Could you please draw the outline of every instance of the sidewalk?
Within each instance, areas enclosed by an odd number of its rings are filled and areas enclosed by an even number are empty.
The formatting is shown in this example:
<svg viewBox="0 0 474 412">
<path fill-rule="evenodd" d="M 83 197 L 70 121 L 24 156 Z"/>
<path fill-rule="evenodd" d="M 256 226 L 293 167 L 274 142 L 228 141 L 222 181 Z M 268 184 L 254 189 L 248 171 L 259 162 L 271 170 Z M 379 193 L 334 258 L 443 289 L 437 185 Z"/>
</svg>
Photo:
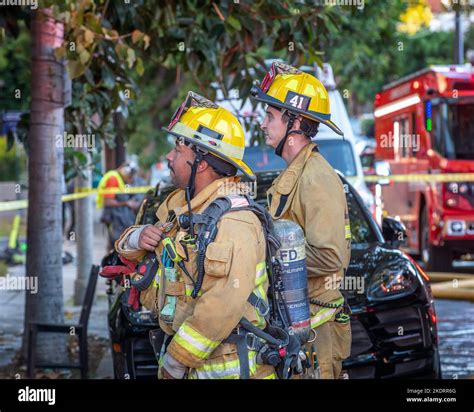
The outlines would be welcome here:
<svg viewBox="0 0 474 412">
<path fill-rule="evenodd" d="M 2 310 L 0 314 L 0 367 L 10 364 L 18 351 L 21 347 L 24 319 L 25 291 L 9 290 L 0 290 L 0 306 Z M 97 284 L 96 293 L 89 320 L 88 335 L 108 340 L 109 336 L 107 321 L 107 306 L 106 285 L 104 279 L 99 277 Z M 71 263 L 63 266 L 64 317 L 66 322 L 73 322 L 78 320 L 82 307 L 73 305 L 74 284 L 76 276 L 76 260 Z M 102 226 L 95 217 L 94 225 L 93 264 L 99 264 L 106 250 L 106 243 L 105 232 Z M 94 377 L 101 378 L 113 378 L 112 360 L 109 347 L 107 349 Z M 11 266 L 8 272 L 11 276 L 25 276 L 25 268 L 21 266 Z M 76 242 L 64 241 L 63 245 L 64 249 L 72 254 L 76 259 Z"/>
</svg>

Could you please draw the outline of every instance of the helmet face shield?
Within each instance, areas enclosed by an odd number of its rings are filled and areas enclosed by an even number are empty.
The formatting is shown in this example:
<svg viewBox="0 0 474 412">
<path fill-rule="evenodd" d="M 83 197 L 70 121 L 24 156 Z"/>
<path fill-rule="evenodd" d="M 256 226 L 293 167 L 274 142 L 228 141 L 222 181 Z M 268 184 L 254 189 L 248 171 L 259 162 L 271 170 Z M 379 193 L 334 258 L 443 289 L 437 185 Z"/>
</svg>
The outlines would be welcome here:
<svg viewBox="0 0 474 412">
<path fill-rule="evenodd" d="M 265 93 L 268 91 L 274 80 L 277 75 L 284 74 L 298 74 L 302 72 L 295 68 L 278 61 L 274 61 L 270 69 L 264 78 L 261 84 L 260 89 Z"/>
<path fill-rule="evenodd" d="M 217 109 L 219 106 L 202 96 L 192 91 L 189 91 L 187 96 L 183 103 L 177 109 L 172 117 L 171 121 L 167 128 L 167 129 L 171 130 L 176 123 L 180 120 L 182 116 L 189 108 L 200 107 L 213 108 Z"/>
<path fill-rule="evenodd" d="M 274 66 L 273 63 L 269 71 L 264 78 L 261 84 L 260 88 L 262 91 L 263 92 L 267 92 L 275 77 L 275 73 Z"/>
</svg>

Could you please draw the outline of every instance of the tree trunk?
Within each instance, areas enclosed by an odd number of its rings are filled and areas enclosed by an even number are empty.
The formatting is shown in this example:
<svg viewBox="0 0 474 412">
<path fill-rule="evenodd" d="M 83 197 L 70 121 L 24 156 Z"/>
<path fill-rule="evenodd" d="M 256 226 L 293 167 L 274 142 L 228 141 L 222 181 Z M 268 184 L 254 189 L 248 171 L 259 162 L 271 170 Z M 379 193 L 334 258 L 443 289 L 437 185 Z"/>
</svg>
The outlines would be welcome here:
<svg viewBox="0 0 474 412">
<path fill-rule="evenodd" d="M 93 262 L 93 215 L 92 202 L 93 198 L 90 196 L 75 201 L 76 230 L 77 262 L 77 275 L 74 290 L 74 305 L 81 305 L 82 303 L 90 273 L 90 269 Z M 76 187 L 90 189 L 92 180 L 91 177 L 91 171 L 89 168 L 85 171 L 86 177 L 78 176 L 76 180 Z M 89 159 L 89 153 L 86 147 L 81 150 Z"/>
<path fill-rule="evenodd" d="M 32 38 L 32 74 L 30 125 L 28 143 L 29 149 L 28 222 L 27 235 L 28 247 L 27 252 L 26 275 L 37 278 L 38 284 L 37 294 L 26 293 L 25 310 L 25 330 L 29 321 L 35 321 L 57 323 L 63 322 L 62 243 L 62 220 L 61 207 L 63 160 L 63 142 L 58 140 L 58 136 L 63 136 L 64 128 L 63 87 L 63 65 L 54 58 L 53 49 L 62 45 L 64 34 L 63 25 L 55 20 L 51 9 L 39 9 L 34 12 L 31 26 Z M 66 353 L 65 336 L 39 334 L 37 346 L 37 358 L 54 362 L 63 361 Z M 23 348 L 28 347 L 25 333 Z"/>
<path fill-rule="evenodd" d="M 125 135 L 125 121 L 123 115 L 119 112 L 115 111 L 113 116 L 114 126 L 116 133 L 116 137 L 115 141 L 116 145 L 115 149 L 116 157 L 115 162 L 116 160 L 115 168 L 119 167 L 123 163 L 125 162 L 126 158 L 126 151 L 124 133 Z"/>
</svg>

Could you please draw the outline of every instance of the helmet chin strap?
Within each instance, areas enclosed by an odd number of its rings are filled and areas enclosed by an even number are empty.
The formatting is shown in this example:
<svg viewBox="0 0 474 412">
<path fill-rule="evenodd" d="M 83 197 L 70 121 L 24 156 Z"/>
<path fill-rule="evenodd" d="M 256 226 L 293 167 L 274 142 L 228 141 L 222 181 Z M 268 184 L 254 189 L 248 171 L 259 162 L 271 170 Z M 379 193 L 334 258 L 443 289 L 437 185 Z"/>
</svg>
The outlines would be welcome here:
<svg viewBox="0 0 474 412">
<path fill-rule="evenodd" d="M 294 134 L 305 134 L 300 130 L 292 130 L 294 123 L 297 118 L 297 116 L 291 113 L 288 113 L 289 117 L 289 118 L 285 134 L 283 138 L 280 141 L 278 145 L 275 150 L 275 154 L 280 157 L 282 157 L 282 153 L 286 142 L 289 135 Z"/>
<path fill-rule="evenodd" d="M 195 192 L 195 179 L 197 171 L 197 169 L 204 155 L 200 150 L 195 151 L 196 155 L 194 160 L 193 163 L 189 162 L 190 161 L 186 162 L 189 164 L 191 168 L 191 172 L 186 189 L 189 193 L 191 200 L 194 196 Z"/>
<path fill-rule="evenodd" d="M 189 162 L 190 161 L 186 162 L 191 166 L 191 172 L 185 192 L 186 192 L 186 199 L 188 208 L 188 212 L 190 221 L 190 235 L 194 238 L 194 226 L 192 216 L 191 200 L 194 196 L 195 192 L 195 180 L 198 166 L 202 160 L 204 153 L 199 150 L 195 150 L 196 155 L 193 163 Z"/>
</svg>

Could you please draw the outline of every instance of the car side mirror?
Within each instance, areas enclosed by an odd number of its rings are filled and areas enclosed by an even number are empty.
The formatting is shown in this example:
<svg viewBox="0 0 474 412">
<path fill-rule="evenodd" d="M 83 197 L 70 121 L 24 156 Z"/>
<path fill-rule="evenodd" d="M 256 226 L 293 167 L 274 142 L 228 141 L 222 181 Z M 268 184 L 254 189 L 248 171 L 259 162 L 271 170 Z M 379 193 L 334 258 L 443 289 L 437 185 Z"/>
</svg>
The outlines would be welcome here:
<svg viewBox="0 0 474 412">
<path fill-rule="evenodd" d="M 387 177 L 391 175 L 391 169 L 390 164 L 386 161 L 376 161 L 374 164 L 375 175 L 380 176 L 387 176 Z M 381 185 L 385 185 L 389 184 L 389 180 L 387 179 L 380 179 L 377 183 Z"/>
<path fill-rule="evenodd" d="M 407 237 L 406 229 L 403 223 L 391 217 L 385 217 L 382 222 L 382 233 L 386 243 L 392 247 L 397 248 L 403 243 Z"/>
</svg>

